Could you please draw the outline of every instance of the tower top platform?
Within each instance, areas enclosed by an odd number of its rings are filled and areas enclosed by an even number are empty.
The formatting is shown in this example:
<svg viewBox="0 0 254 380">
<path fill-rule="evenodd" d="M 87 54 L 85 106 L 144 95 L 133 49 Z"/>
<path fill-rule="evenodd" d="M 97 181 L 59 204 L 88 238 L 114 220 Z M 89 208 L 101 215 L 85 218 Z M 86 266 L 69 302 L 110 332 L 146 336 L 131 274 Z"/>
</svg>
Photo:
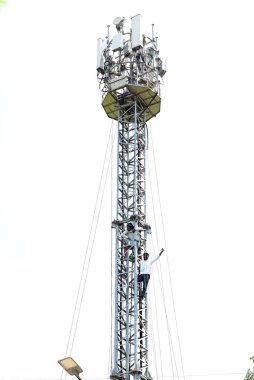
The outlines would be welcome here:
<svg viewBox="0 0 254 380">
<path fill-rule="evenodd" d="M 102 92 L 102 105 L 108 117 L 118 120 L 119 108 L 122 112 L 130 106 L 134 99 L 138 101 L 141 106 L 142 113 L 147 121 L 160 112 L 160 86 L 166 71 L 166 60 L 160 58 L 158 47 L 158 38 L 154 36 L 154 27 L 152 24 L 152 32 L 150 37 L 143 34 L 141 29 L 142 23 L 141 15 L 136 15 L 128 20 L 121 17 L 115 18 L 113 22 L 116 28 L 116 34 L 111 37 L 109 31 L 110 29 L 108 25 L 108 35 L 104 39 L 99 38 L 97 44 L 97 75 L 100 88 Z M 128 112 L 126 112 L 126 121 L 128 121 Z M 130 25 L 128 29 L 128 21 Z"/>
<path fill-rule="evenodd" d="M 135 97 L 143 107 L 145 117 L 146 122 L 160 112 L 161 97 L 148 87 L 147 86 L 135 85 L 128 84 L 124 86 L 124 92 L 118 95 L 114 92 L 108 92 L 102 101 L 102 105 L 108 117 L 113 119 L 118 120 L 118 115 L 120 106 L 123 110 L 125 114 L 123 117 L 123 121 L 132 122 L 128 108 L 132 107 L 133 100 Z"/>
</svg>

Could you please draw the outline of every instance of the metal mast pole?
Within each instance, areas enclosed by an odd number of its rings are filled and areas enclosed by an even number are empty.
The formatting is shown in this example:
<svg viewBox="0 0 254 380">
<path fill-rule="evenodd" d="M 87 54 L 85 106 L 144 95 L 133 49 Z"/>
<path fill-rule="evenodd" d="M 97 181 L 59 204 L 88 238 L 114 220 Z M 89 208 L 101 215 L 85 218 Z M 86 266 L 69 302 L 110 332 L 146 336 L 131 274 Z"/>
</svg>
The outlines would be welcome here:
<svg viewBox="0 0 254 380">
<path fill-rule="evenodd" d="M 117 176 L 117 195 L 116 218 L 111 224 L 116 230 L 115 269 L 115 295 L 113 368 L 111 374 L 112 379 L 129 379 L 131 374 L 135 380 L 151 378 L 149 371 L 148 354 L 148 333 L 147 302 L 146 298 L 140 300 L 137 279 L 137 275 L 141 259 L 141 250 L 146 250 L 146 243 L 147 233 L 150 229 L 146 222 L 146 160 L 147 138 L 147 121 L 160 112 L 160 80 L 166 72 L 164 63 L 159 57 L 157 42 L 154 38 L 152 29 L 152 39 L 141 34 L 141 15 L 131 17 L 131 27 L 127 33 L 124 29 L 125 19 L 118 16 L 114 21 L 118 33 L 110 39 L 109 32 L 105 39 L 98 39 L 97 62 L 98 81 L 102 92 L 102 106 L 109 117 L 118 121 Z M 124 255 L 124 244 L 122 236 L 128 222 L 132 222 L 135 226 L 137 232 L 132 254 L 128 252 L 125 260 Z"/>
</svg>

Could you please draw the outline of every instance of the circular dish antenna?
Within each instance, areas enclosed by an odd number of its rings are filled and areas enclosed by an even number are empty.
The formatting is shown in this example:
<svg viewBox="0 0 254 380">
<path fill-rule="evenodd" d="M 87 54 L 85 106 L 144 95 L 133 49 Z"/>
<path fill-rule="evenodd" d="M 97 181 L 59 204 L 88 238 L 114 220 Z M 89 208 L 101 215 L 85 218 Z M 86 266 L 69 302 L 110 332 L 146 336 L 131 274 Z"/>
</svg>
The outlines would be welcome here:
<svg viewBox="0 0 254 380">
<path fill-rule="evenodd" d="M 117 30 L 118 30 L 122 29 L 124 20 L 125 19 L 121 17 L 117 17 L 113 20 L 113 24 L 116 26 Z"/>
<path fill-rule="evenodd" d="M 123 17 L 117 17 L 113 20 L 113 24 L 117 26 L 120 24 L 123 19 L 121 18 Z"/>
</svg>

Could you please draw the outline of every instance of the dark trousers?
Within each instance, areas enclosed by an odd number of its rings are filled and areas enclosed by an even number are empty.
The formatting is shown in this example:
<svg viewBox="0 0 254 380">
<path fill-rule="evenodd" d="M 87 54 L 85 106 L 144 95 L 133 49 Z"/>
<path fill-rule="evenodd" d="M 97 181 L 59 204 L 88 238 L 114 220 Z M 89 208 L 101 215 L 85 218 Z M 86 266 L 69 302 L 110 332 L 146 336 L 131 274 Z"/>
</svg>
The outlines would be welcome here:
<svg viewBox="0 0 254 380">
<path fill-rule="evenodd" d="M 150 274 L 139 274 L 137 278 L 137 282 L 140 283 L 142 282 L 143 284 L 143 289 L 141 295 L 141 297 L 144 297 L 145 295 L 149 280 L 150 280 Z"/>
</svg>

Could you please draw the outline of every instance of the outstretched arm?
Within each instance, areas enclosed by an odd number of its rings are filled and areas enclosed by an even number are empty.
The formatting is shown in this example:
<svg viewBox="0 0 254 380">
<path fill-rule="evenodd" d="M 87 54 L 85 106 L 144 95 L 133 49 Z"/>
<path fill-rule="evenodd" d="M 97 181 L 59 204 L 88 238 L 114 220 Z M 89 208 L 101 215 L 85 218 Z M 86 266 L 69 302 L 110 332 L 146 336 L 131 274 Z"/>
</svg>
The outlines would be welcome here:
<svg viewBox="0 0 254 380">
<path fill-rule="evenodd" d="M 152 264 L 158 260 L 163 252 L 164 252 L 164 249 L 162 248 L 158 256 L 151 261 L 151 265 Z"/>
</svg>

